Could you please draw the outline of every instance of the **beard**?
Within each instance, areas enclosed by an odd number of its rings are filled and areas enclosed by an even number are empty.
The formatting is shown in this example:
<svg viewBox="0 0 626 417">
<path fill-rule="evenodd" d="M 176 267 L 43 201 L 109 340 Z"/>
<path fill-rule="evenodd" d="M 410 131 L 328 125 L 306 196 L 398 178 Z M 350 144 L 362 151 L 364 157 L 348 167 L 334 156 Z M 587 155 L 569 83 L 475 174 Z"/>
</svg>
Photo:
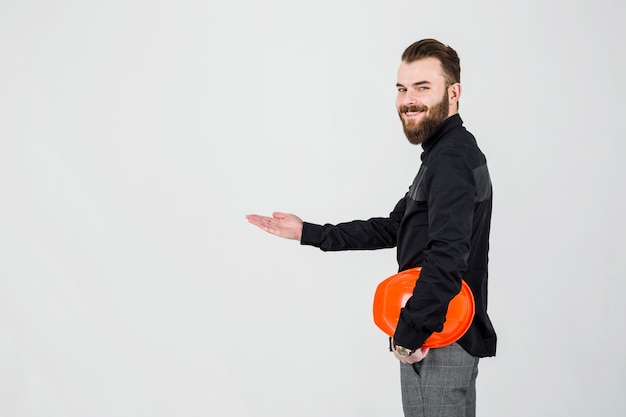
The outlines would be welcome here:
<svg viewBox="0 0 626 417">
<path fill-rule="evenodd" d="M 426 106 L 399 106 L 398 113 L 402 122 L 404 132 L 408 140 L 412 144 L 418 145 L 425 142 L 436 133 L 448 116 L 449 109 L 448 102 L 448 94 L 447 91 L 441 101 L 430 108 Z M 417 123 L 413 121 L 407 121 L 403 118 L 403 114 L 408 111 L 413 112 L 428 112 L 422 121 Z"/>
</svg>

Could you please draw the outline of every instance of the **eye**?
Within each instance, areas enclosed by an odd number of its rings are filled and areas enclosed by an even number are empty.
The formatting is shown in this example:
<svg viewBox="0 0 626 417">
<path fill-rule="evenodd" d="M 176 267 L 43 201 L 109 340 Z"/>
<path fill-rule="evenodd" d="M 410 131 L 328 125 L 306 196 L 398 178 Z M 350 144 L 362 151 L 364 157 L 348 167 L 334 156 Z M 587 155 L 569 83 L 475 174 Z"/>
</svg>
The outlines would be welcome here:
<svg viewBox="0 0 626 417">
<path fill-rule="evenodd" d="M 420 91 L 425 91 L 429 89 L 429 88 L 425 86 L 421 86 L 417 89 Z"/>
<path fill-rule="evenodd" d="M 408 90 L 404 87 L 398 87 L 397 90 L 398 92 L 403 93 L 407 91 Z"/>
</svg>

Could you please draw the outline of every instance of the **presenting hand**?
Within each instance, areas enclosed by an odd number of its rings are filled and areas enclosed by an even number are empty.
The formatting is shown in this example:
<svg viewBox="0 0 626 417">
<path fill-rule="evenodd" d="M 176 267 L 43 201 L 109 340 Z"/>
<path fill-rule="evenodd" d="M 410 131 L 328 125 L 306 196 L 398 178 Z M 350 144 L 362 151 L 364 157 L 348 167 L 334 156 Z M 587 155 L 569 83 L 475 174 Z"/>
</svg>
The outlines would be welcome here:
<svg viewBox="0 0 626 417">
<path fill-rule="evenodd" d="M 267 232 L 283 238 L 301 241 L 303 221 L 295 215 L 287 213 L 274 212 L 271 217 L 263 216 L 255 214 L 246 215 L 248 222 L 258 227 Z"/>
</svg>

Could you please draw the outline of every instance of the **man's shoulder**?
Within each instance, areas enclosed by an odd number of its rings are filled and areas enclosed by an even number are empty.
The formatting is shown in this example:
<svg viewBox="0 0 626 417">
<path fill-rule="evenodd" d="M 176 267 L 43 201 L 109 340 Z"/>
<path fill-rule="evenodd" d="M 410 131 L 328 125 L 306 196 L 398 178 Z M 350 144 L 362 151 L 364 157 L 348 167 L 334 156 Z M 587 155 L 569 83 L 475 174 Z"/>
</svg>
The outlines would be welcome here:
<svg viewBox="0 0 626 417">
<path fill-rule="evenodd" d="M 486 158 L 480 149 L 474 136 L 461 125 L 453 128 L 443 137 L 438 146 L 433 149 L 431 161 L 436 164 L 439 161 L 452 161 L 456 160 L 460 163 L 464 163 L 475 167 L 486 163 Z"/>
</svg>

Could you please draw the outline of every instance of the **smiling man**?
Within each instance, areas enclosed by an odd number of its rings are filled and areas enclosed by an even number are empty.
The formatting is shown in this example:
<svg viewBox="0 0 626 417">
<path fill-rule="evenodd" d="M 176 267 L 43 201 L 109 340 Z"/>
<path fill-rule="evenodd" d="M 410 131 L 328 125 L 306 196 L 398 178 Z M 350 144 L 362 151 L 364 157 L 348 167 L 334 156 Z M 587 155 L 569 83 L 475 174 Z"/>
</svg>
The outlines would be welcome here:
<svg viewBox="0 0 626 417">
<path fill-rule="evenodd" d="M 451 114 L 457 113 L 459 99 L 461 91 L 459 81 L 455 82 L 453 77 L 448 77 L 444 74 L 440 61 L 435 58 L 427 58 L 410 62 L 403 61 L 398 72 L 398 82 L 396 86 L 398 90 L 398 94 L 396 103 L 407 139 L 413 144 L 421 144 L 431 137 Z"/>
<path fill-rule="evenodd" d="M 321 225 L 304 222 L 293 214 L 275 212 L 272 216 L 248 215 L 247 220 L 267 232 L 327 251 L 375 249 L 396 247 L 399 272 L 421 265 L 420 279 L 416 283 L 411 297 L 402 309 L 392 342 L 392 351 L 400 363 L 403 409 L 406 417 L 475 417 L 475 388 L 479 358 L 496 355 L 496 335 L 487 313 L 488 250 L 492 202 L 492 187 L 485 157 L 478 147 L 475 138 L 466 130 L 458 113 L 459 101 L 461 94 L 459 57 L 453 49 L 434 39 L 424 39 L 411 45 L 404 51 L 398 71 L 396 107 L 409 143 L 422 146 L 421 163 L 413 183 L 388 216 L 342 223 Z M 430 335 L 442 330 L 450 300 L 460 291 L 463 278 L 468 283 L 474 295 L 476 308 L 475 317 L 468 331 L 454 344 L 440 348 L 427 349 L 421 346 Z M 349 351 L 359 350 L 350 340 L 343 340 L 338 343 Z"/>
</svg>

